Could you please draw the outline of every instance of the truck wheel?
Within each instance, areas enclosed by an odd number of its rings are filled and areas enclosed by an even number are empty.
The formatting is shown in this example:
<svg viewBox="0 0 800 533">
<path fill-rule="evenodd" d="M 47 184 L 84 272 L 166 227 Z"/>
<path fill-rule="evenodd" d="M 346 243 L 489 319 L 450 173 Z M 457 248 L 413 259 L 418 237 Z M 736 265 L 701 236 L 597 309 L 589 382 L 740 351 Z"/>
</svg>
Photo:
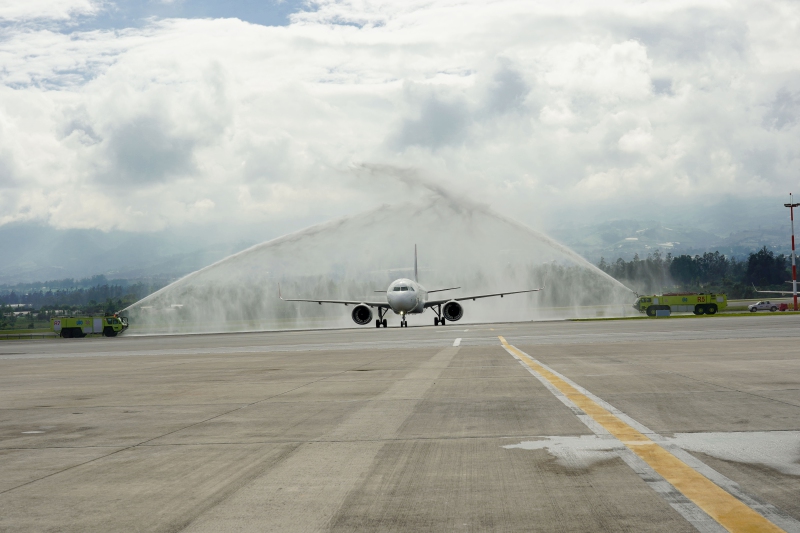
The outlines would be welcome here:
<svg viewBox="0 0 800 533">
<path fill-rule="evenodd" d="M 656 311 L 654 306 L 650 306 L 646 308 L 646 312 L 647 316 L 653 317 L 656 315 Z"/>
<path fill-rule="evenodd" d="M 108 326 L 106 327 L 105 327 L 103 331 L 103 335 L 106 337 L 112 337 L 116 336 L 116 332 L 114 331 L 112 327 Z"/>
<path fill-rule="evenodd" d="M 774 306 L 770 308 L 770 311 L 773 312 L 777 311 L 777 307 Z"/>
<path fill-rule="evenodd" d="M 72 332 L 71 328 L 65 328 L 61 330 L 61 337 L 64 338 L 71 338 L 72 336 Z"/>
<path fill-rule="evenodd" d="M 712 315 L 716 313 L 718 309 L 716 305 L 712 304 L 707 306 L 705 310 L 706 314 Z"/>
<path fill-rule="evenodd" d="M 705 307 L 701 305 L 696 305 L 694 310 L 694 314 L 697 315 L 703 315 L 705 312 Z"/>
</svg>

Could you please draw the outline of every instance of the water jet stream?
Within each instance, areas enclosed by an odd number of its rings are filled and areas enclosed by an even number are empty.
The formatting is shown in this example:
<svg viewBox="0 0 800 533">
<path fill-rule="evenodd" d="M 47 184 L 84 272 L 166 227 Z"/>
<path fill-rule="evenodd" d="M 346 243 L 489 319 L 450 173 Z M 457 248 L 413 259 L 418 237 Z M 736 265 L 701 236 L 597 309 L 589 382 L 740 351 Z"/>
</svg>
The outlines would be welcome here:
<svg viewBox="0 0 800 533">
<path fill-rule="evenodd" d="M 352 327 L 348 309 L 340 306 L 285 303 L 278 300 L 278 282 L 286 295 L 338 299 L 375 299 L 374 290 L 385 288 L 392 279 L 405 275 L 397 270 L 412 266 L 414 244 L 420 249 L 420 281 L 429 289 L 461 285 L 464 294 L 546 286 L 544 293 L 467 304 L 464 322 L 529 320 L 597 315 L 598 310 L 587 306 L 610 306 L 603 312 L 620 316 L 630 309 L 631 291 L 565 246 L 484 206 L 438 194 L 421 202 L 379 207 L 364 213 L 320 224 L 252 247 L 188 275 L 126 308 L 123 314 L 129 317 L 132 333 L 170 333 L 246 331 L 319 327 Z M 411 316 L 411 323 L 432 323 L 432 315 Z"/>
</svg>

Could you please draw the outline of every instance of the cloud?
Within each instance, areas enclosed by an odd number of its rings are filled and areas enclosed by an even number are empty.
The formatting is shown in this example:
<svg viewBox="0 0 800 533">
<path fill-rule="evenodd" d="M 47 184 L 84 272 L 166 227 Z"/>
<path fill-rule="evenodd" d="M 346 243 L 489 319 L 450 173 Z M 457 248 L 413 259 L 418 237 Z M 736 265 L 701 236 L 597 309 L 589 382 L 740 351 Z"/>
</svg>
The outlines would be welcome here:
<svg viewBox="0 0 800 533">
<path fill-rule="evenodd" d="M 781 88 L 775 95 L 775 97 L 764 116 L 763 125 L 768 128 L 773 129 L 781 129 L 795 125 L 800 115 L 800 91 L 796 92 L 791 92 L 785 88 Z"/>
<path fill-rule="evenodd" d="M 412 118 L 408 118 L 404 120 L 398 133 L 396 141 L 401 148 L 412 146 L 420 146 L 432 149 L 436 149 L 445 145 L 454 144 L 463 139 L 467 134 L 470 118 L 470 113 L 464 103 L 458 100 L 449 101 L 433 94 L 424 98 L 419 104 L 419 116 Z"/>
<path fill-rule="evenodd" d="M 113 168 L 119 172 L 118 176 L 123 179 L 134 180 L 141 183 L 156 180 L 164 180 L 170 175 L 185 175 L 195 170 L 193 155 L 193 146 L 191 139 L 170 134 L 169 129 L 170 125 L 156 116 L 145 116 L 121 125 L 108 140 L 108 150 Z"/>
<path fill-rule="evenodd" d="M 60 227 L 95 227 L 147 231 L 202 222 L 234 226 L 285 223 L 291 216 L 314 220 L 359 211 L 406 193 L 365 182 L 364 173 L 352 171 L 360 163 L 418 170 L 430 179 L 532 224 L 550 223 L 599 203 L 621 212 L 658 194 L 666 202 L 703 205 L 720 194 L 745 197 L 782 194 L 791 189 L 800 168 L 798 109 L 798 13 L 789 3 L 637 2 L 573 2 L 557 6 L 548 2 L 421 0 L 370 3 L 320 0 L 292 15 L 288 27 L 267 27 L 232 18 L 153 19 L 141 26 L 111 31 L 73 29 L 68 18 L 93 16 L 101 3 L 53 2 L 40 6 L 47 23 L 38 24 L 35 12 L 0 3 L 0 16 L 11 22 L 0 31 L 0 193 L 0 223 L 32 219 Z"/>
<path fill-rule="evenodd" d="M 79 15 L 88 15 L 96 13 L 100 8 L 102 2 L 95 0 L 0 0 L 0 20 L 17 22 L 34 19 L 45 19 L 66 20 Z"/>
<path fill-rule="evenodd" d="M 521 111 L 525 100 L 531 88 L 521 74 L 517 71 L 507 61 L 503 61 L 498 71 L 494 73 L 485 104 L 486 108 L 489 112 L 502 114 L 512 111 Z"/>
</svg>

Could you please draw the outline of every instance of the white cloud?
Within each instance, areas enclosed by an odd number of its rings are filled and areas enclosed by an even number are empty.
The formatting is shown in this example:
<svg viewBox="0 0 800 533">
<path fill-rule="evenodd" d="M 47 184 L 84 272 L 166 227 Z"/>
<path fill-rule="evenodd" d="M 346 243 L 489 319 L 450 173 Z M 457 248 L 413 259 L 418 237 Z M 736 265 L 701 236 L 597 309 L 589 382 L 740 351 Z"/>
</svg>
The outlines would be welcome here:
<svg viewBox="0 0 800 533">
<path fill-rule="evenodd" d="M 597 2 L 437 1 L 387 2 L 317 1 L 316 10 L 295 14 L 289 27 L 264 27 L 232 19 L 155 21 L 140 29 L 64 33 L 40 27 L 6 27 L 0 35 L 0 222 L 36 219 L 61 227 L 93 227 L 150 230 L 202 221 L 247 224 L 353 212 L 392 198 L 399 190 L 381 178 L 352 170 L 363 162 L 412 167 L 527 221 L 564 212 L 565 207 L 599 202 L 623 207 L 657 193 L 666 199 L 701 202 L 714 195 L 769 195 L 790 191 L 800 168 L 800 61 L 796 28 L 800 15 L 791 3 Z M 53 3 L 41 11 L 51 18 L 90 13 L 97 3 Z"/>
<path fill-rule="evenodd" d="M 94 0 L 0 0 L 0 20 L 13 21 L 18 22 L 33 19 L 46 19 L 65 20 L 78 15 L 88 15 L 97 12 L 102 2 Z"/>
<path fill-rule="evenodd" d="M 645 150 L 649 147 L 653 140 L 651 132 L 647 129 L 638 127 L 622 135 L 618 142 L 620 149 L 625 152 L 640 152 Z"/>
</svg>

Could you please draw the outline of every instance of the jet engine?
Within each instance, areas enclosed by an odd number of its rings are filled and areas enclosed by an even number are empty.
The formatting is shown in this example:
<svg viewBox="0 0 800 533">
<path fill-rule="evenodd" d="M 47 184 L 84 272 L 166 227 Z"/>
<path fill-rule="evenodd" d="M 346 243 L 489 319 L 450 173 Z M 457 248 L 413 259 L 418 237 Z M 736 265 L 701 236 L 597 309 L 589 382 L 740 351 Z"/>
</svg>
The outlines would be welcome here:
<svg viewBox="0 0 800 533">
<path fill-rule="evenodd" d="M 446 303 L 442 309 L 442 317 L 449 321 L 456 321 L 460 320 L 463 316 L 463 309 L 462 305 L 455 301 L 451 301 Z"/>
<path fill-rule="evenodd" d="M 355 307 L 352 312 L 352 317 L 355 323 L 361 325 L 366 325 L 372 321 L 373 314 L 371 309 L 367 305 L 360 304 Z"/>
</svg>

